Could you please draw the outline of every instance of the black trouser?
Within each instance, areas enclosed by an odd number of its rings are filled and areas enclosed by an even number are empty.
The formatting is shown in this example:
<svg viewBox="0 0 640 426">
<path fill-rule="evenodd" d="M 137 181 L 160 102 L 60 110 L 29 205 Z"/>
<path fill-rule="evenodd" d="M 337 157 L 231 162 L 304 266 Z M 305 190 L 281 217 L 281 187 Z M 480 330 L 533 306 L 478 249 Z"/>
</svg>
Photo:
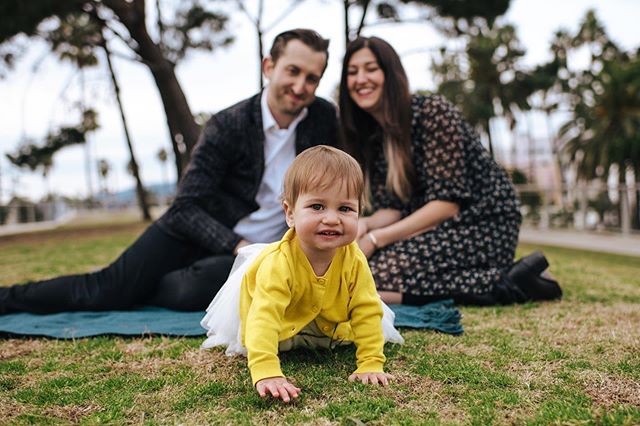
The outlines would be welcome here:
<svg viewBox="0 0 640 426">
<path fill-rule="evenodd" d="M 0 289 L 0 314 L 15 312 L 50 313 L 67 311 L 128 309 L 137 304 L 147 304 L 182 310 L 204 310 L 225 281 L 235 258 L 231 255 L 209 257 L 209 252 L 192 244 L 181 241 L 167 234 L 157 224 L 153 224 L 110 265 L 100 271 L 84 274 L 65 276 Z"/>
</svg>

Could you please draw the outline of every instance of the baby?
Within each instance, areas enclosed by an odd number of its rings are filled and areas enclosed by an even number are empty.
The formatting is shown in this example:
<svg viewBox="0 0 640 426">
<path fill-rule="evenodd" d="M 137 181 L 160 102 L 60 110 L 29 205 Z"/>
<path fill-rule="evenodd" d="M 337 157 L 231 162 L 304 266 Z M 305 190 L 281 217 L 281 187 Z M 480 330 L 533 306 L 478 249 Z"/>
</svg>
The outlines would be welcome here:
<svg viewBox="0 0 640 426">
<path fill-rule="evenodd" d="M 243 274 L 239 295 L 240 341 L 246 349 L 252 381 L 261 397 L 269 395 L 287 402 L 299 396 L 300 389 L 287 380 L 280 367 L 278 352 L 299 347 L 317 347 L 330 348 L 338 344 L 355 343 L 357 369 L 348 379 L 374 384 L 387 385 L 392 376 L 384 372 L 383 308 L 365 257 L 355 241 L 363 198 L 364 184 L 360 165 L 346 153 L 328 146 L 316 146 L 305 151 L 296 158 L 286 173 L 284 185 L 283 206 L 289 229 L 280 241 L 260 247 L 260 252 Z M 209 331 L 210 339 L 215 340 L 216 328 L 211 326 L 216 320 L 215 298 L 202 323 Z M 393 327 L 393 317 L 386 325 L 387 340 L 402 343 L 402 338 Z"/>
</svg>

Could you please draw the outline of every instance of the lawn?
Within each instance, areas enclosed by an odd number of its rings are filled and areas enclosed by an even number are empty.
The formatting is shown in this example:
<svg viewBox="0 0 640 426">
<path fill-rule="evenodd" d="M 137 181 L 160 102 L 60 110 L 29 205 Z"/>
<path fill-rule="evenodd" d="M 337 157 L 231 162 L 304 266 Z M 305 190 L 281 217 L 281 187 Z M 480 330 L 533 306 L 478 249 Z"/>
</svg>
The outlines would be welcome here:
<svg viewBox="0 0 640 426">
<path fill-rule="evenodd" d="M 347 382 L 346 378 L 354 368 L 354 350 L 348 347 L 332 352 L 292 352 L 283 355 L 283 369 L 304 392 L 298 402 L 288 405 L 259 398 L 252 388 L 243 358 L 227 358 L 221 350 L 200 351 L 201 338 L 142 337 L 138 338 L 103 337 L 65 341 L 42 339 L 0 339 L 0 424 L 95 423 L 126 424 L 402 424 L 640 424 L 640 258 L 543 247 L 566 294 L 560 302 L 489 308 L 461 308 L 465 333 L 457 337 L 424 331 L 402 331 L 407 343 L 403 346 L 387 345 L 388 369 L 397 379 L 388 388 L 376 388 Z M 72 272 L 88 271 L 107 264 L 143 230 L 142 225 L 120 225 L 110 228 L 91 228 L 0 239 L 0 285 Z M 539 247 L 521 246 L 518 254 L 525 254 Z"/>
</svg>

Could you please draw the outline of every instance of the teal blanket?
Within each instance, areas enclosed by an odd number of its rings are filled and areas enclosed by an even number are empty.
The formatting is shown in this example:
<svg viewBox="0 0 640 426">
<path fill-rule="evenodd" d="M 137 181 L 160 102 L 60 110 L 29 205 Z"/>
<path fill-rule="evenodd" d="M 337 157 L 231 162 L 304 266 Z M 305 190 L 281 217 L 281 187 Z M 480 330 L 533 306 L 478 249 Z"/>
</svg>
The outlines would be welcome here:
<svg viewBox="0 0 640 426">
<path fill-rule="evenodd" d="M 183 336 L 200 336 L 205 334 L 205 330 L 199 325 L 205 312 L 180 312 L 154 307 L 141 307 L 133 310 L 123 311 L 86 311 L 41 315 L 22 313 L 0 315 L 0 333 L 6 337 L 27 336 L 41 336 L 62 339 L 70 339 L 101 335 L 124 335 L 129 336 L 152 335 Z M 389 305 L 396 315 L 395 322 L 396 327 L 406 327 L 420 329 L 433 329 L 444 333 L 457 335 L 462 333 L 463 329 L 460 323 L 461 315 L 450 299 L 418 307 L 399 305 Z"/>
</svg>

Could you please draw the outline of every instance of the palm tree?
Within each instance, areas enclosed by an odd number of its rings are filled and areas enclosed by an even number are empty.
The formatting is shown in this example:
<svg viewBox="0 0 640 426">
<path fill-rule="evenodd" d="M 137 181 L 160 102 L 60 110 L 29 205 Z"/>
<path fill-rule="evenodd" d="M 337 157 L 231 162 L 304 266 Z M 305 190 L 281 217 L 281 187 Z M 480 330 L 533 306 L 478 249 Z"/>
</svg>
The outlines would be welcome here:
<svg viewBox="0 0 640 426">
<path fill-rule="evenodd" d="M 637 53 L 631 54 L 620 51 L 616 45 L 610 41 L 593 12 L 588 12 L 577 35 L 574 39 L 574 48 L 587 44 L 592 53 L 591 66 L 586 70 L 572 76 L 575 89 L 572 93 L 571 99 L 573 110 L 572 117 L 561 127 L 560 134 L 565 139 L 564 150 L 576 164 L 579 177 L 584 180 L 591 180 L 608 171 L 615 164 L 619 169 L 619 183 L 625 185 L 625 170 L 631 166 L 637 177 L 640 170 L 640 58 Z M 629 219 L 622 210 L 623 229 L 629 229 Z M 623 191 L 623 203 L 627 192 Z"/>
<path fill-rule="evenodd" d="M 101 182 L 102 182 L 102 187 L 101 191 L 105 194 L 109 193 L 108 188 L 108 177 L 110 173 L 112 168 L 110 163 L 105 159 L 100 159 L 98 162 L 98 170 Z"/>
<path fill-rule="evenodd" d="M 566 181 L 565 177 L 566 168 L 561 156 L 560 141 L 552 123 L 552 115 L 557 112 L 570 89 L 568 80 L 569 70 L 567 64 L 567 56 L 572 44 L 572 38 L 566 31 L 560 30 L 554 34 L 550 49 L 552 54 L 551 61 L 536 67 L 531 74 L 534 93 L 540 101 L 535 107 L 545 114 L 549 146 L 560 180 L 560 186 L 564 188 Z M 560 199 L 563 204 L 564 199 L 561 195 Z"/>
<path fill-rule="evenodd" d="M 432 70 L 438 86 L 438 92 L 444 95 L 460 108 L 463 114 L 488 140 L 489 150 L 493 157 L 493 140 L 490 123 L 494 117 L 503 116 L 508 122 L 511 128 L 515 128 L 516 112 L 530 109 L 527 99 L 530 93 L 517 62 L 526 54 L 515 33 L 515 28 L 510 25 L 501 26 L 497 24 L 489 25 L 486 21 L 476 20 L 467 30 L 466 34 L 468 41 L 464 55 L 441 48 L 439 58 L 432 63 Z"/>
<path fill-rule="evenodd" d="M 167 169 L 166 167 L 168 159 L 168 155 L 167 151 L 163 148 L 162 148 L 157 152 L 157 157 L 161 164 L 162 168 L 163 180 L 164 185 L 168 185 L 168 178 Z"/>
</svg>

